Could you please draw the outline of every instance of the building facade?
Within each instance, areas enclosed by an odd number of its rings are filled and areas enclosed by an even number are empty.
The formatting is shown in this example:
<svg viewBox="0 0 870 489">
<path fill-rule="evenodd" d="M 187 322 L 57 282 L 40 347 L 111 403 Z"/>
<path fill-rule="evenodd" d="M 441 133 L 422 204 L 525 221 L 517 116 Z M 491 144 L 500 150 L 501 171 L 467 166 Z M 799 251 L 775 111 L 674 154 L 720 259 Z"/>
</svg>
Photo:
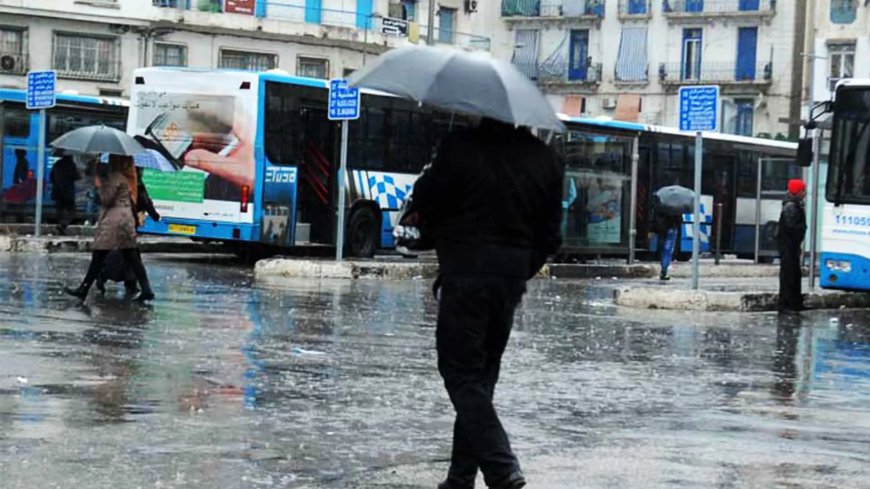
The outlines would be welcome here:
<svg viewBox="0 0 870 489">
<path fill-rule="evenodd" d="M 808 49 L 807 62 L 809 66 L 805 89 L 806 93 L 810 93 L 814 102 L 832 100 L 833 91 L 838 81 L 849 78 L 870 78 L 870 0 L 814 0 L 809 7 L 808 23 L 811 34 Z"/>
<path fill-rule="evenodd" d="M 788 136 L 788 120 L 793 91 L 796 34 L 804 22 L 796 22 L 795 2 L 770 0 L 501 0 L 500 12 L 489 12 L 499 17 L 492 35 L 492 50 L 497 56 L 510 60 L 544 88 L 557 110 L 573 115 L 599 116 L 670 126 L 678 126 L 678 88 L 687 85 L 719 85 L 723 98 L 720 131 L 734 134 L 784 138 Z"/>
<path fill-rule="evenodd" d="M 360 67 L 370 58 L 391 47 L 426 41 L 428 3 L 414 0 L 0 0 L 0 87 L 24 88 L 27 70 L 57 69 L 60 90 L 103 96 L 128 96 L 133 69 L 144 66 L 172 66 L 258 70 L 280 69 L 291 74 L 321 78 L 341 77 Z M 489 38 L 467 34 L 476 20 L 476 2 L 461 0 L 441 0 L 435 9 L 433 42 L 476 49 L 489 49 Z M 397 28 L 384 18 L 403 20 Z"/>
</svg>

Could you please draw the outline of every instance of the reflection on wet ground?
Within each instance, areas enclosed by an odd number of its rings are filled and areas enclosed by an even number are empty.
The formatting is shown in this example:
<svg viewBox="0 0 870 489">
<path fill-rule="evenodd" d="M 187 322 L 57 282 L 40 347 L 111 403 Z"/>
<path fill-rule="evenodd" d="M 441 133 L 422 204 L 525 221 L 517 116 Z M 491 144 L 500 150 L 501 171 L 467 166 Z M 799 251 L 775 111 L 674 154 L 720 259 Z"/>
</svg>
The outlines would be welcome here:
<svg viewBox="0 0 870 489">
<path fill-rule="evenodd" d="M 255 284 L 249 270 L 210 260 L 146 257 L 160 299 L 145 309 L 120 302 L 120 290 L 81 306 L 63 296 L 60 288 L 81 278 L 87 258 L 73 255 L 2 255 L 0 263 L 0 435 L 1 487 L 165 488 L 348 487 L 433 488 L 446 467 L 452 413 L 434 366 L 433 327 L 436 310 L 426 282 L 313 281 Z M 796 317 L 630 311 L 612 308 L 603 289 L 561 281 L 536 281 L 520 310 L 496 401 L 534 488 L 764 487 L 813 488 L 866 487 L 870 474 L 870 312 L 819 312 Z"/>
</svg>

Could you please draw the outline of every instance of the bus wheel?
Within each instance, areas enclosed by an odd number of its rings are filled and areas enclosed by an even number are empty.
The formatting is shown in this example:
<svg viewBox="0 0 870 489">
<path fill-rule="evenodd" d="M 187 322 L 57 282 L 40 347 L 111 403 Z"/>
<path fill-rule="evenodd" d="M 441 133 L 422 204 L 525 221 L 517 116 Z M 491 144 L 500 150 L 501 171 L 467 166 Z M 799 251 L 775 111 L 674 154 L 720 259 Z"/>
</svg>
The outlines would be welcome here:
<svg viewBox="0 0 870 489">
<path fill-rule="evenodd" d="M 353 257 L 364 258 L 369 258 L 373 257 L 379 244 L 379 220 L 373 209 L 369 207 L 358 207 L 350 216 L 347 227 L 345 248 L 348 254 Z"/>
</svg>

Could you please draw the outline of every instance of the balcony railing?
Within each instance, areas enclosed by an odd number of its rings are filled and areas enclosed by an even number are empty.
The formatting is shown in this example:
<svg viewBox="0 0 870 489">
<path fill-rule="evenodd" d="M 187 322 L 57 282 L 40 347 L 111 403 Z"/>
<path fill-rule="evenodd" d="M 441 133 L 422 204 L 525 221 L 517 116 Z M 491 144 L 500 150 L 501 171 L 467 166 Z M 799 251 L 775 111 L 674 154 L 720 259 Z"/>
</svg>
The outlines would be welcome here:
<svg viewBox="0 0 870 489">
<path fill-rule="evenodd" d="M 691 69 L 680 63 L 665 63 L 659 65 L 658 76 L 661 83 L 677 85 L 706 83 L 760 84 L 771 84 L 773 71 L 771 62 L 760 63 L 753 67 L 747 67 L 730 62 L 724 63 L 703 63 Z"/>
<path fill-rule="evenodd" d="M 557 18 L 594 17 L 599 18 L 604 17 L 605 5 L 605 0 L 502 0 L 502 17 L 534 17 Z"/>
<path fill-rule="evenodd" d="M 700 15 L 719 14 L 745 14 L 750 15 L 754 13 L 770 13 L 776 10 L 776 0 L 663 0 L 663 11 L 665 15 L 672 14 Z"/>
<path fill-rule="evenodd" d="M 517 69 L 542 85 L 565 84 L 565 85 L 578 84 L 596 84 L 601 82 L 602 76 L 602 63 L 594 63 L 584 68 L 576 70 L 569 70 L 567 66 L 554 67 L 543 63 L 535 63 L 513 62 Z"/>
<path fill-rule="evenodd" d="M 621 18 L 642 17 L 650 17 L 652 10 L 652 0 L 619 0 L 618 9 L 619 15 Z"/>
<path fill-rule="evenodd" d="M 27 55 L 19 53 L 9 53 L 0 51 L 0 75 L 25 75 L 29 69 L 29 60 Z"/>
<path fill-rule="evenodd" d="M 491 49 L 491 38 L 483 36 L 455 31 L 445 31 L 434 29 L 435 44 L 453 45 L 468 49 L 488 51 Z M 419 27 L 420 35 L 420 42 L 428 44 L 427 26 L 422 25 Z"/>
</svg>

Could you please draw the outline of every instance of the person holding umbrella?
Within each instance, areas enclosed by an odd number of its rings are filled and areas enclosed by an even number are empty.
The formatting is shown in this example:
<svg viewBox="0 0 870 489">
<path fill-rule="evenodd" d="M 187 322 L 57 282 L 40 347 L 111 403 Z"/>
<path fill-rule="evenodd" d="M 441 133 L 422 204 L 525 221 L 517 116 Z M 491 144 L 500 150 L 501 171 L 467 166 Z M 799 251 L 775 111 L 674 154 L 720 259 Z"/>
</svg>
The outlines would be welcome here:
<svg viewBox="0 0 870 489">
<path fill-rule="evenodd" d="M 450 468 L 439 489 L 472 489 L 479 469 L 492 489 L 521 489 L 527 483 L 492 402 L 502 359 L 512 328 L 514 313 L 526 289 L 526 283 L 561 246 L 564 165 L 556 153 L 520 125 L 556 131 L 565 130 L 552 108 L 530 80 L 512 66 L 485 55 L 445 49 L 419 47 L 394 50 L 380 57 L 378 62 L 355 73 L 350 84 L 389 92 L 444 109 L 483 117 L 478 127 L 448 134 L 438 147 L 435 158 L 415 183 L 409 218 L 428 231 L 437 253 L 440 270 L 434 289 L 440 303 L 436 331 L 438 368 L 456 413 Z"/>
<path fill-rule="evenodd" d="M 676 185 L 660 188 L 655 194 L 654 217 L 654 230 L 658 236 L 658 249 L 661 254 L 660 258 L 661 264 L 660 280 L 665 281 L 670 280 L 668 272 L 676 248 L 679 242 L 679 232 L 683 219 L 683 214 L 694 212 L 695 195 L 693 190 Z"/>
</svg>

